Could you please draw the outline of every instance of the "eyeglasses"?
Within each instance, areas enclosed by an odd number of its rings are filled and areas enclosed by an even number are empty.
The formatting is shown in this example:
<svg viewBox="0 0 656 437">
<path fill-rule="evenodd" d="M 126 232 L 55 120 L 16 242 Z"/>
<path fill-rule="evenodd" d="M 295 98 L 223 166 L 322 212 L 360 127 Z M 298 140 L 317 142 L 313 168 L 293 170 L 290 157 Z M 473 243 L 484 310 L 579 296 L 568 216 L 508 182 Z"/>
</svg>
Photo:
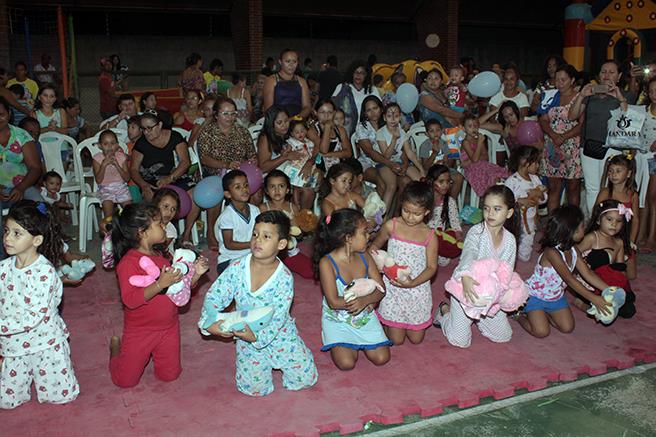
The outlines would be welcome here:
<svg viewBox="0 0 656 437">
<path fill-rule="evenodd" d="M 159 123 L 149 126 L 141 126 L 141 130 L 145 132 L 150 132 L 155 128 L 159 126 Z"/>
<path fill-rule="evenodd" d="M 238 112 L 236 111 L 225 111 L 221 112 L 218 112 L 219 115 L 226 117 L 232 117 L 237 116 Z"/>
</svg>

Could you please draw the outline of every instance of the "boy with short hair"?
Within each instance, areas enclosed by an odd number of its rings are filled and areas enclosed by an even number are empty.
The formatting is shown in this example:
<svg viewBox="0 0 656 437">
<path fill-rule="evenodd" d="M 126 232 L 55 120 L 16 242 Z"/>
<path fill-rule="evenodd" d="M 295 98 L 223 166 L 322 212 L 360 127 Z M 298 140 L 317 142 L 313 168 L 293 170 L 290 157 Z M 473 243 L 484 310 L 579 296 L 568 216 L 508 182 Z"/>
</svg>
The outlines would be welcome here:
<svg viewBox="0 0 656 437">
<path fill-rule="evenodd" d="M 264 211 L 255 221 L 253 235 L 245 256 L 230 262 L 228 268 L 217 279 L 207 292 L 198 325 L 203 335 L 214 335 L 236 339 L 236 383 L 238 391 L 251 396 L 266 396 L 274 390 L 272 371 L 277 368 L 282 371 L 283 386 L 289 390 L 300 390 L 316 384 L 318 374 L 312 353 L 299 336 L 295 322 L 289 313 L 294 293 L 294 280 L 290 271 L 278 258 L 279 252 L 286 249 L 290 230 L 290 219 L 281 211 Z M 218 312 L 224 310 L 234 300 L 236 304 L 236 310 L 241 312 L 269 306 L 274 309 L 271 320 L 259 330 L 247 323 L 241 330 L 224 329 L 224 323 L 218 321 Z"/>
</svg>

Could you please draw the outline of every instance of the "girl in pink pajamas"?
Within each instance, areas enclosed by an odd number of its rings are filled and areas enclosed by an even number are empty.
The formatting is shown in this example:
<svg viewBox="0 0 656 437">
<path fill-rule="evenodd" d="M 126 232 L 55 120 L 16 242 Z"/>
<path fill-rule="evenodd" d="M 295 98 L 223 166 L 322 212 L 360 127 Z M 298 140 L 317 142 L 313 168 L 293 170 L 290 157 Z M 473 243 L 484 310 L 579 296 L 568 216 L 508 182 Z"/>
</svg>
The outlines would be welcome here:
<svg viewBox="0 0 656 437">
<path fill-rule="evenodd" d="M 75 400 L 80 391 L 71 362 L 67 328 L 58 311 L 63 288 L 55 267 L 61 257 L 63 241 L 56 215 L 45 203 L 25 200 L 14 205 L 9 212 L 6 222 L 3 243 L 9 257 L 0 263 L 0 408 L 7 409 L 15 408 L 31 399 L 31 387 L 33 381 L 39 402 L 62 404 Z"/>
</svg>

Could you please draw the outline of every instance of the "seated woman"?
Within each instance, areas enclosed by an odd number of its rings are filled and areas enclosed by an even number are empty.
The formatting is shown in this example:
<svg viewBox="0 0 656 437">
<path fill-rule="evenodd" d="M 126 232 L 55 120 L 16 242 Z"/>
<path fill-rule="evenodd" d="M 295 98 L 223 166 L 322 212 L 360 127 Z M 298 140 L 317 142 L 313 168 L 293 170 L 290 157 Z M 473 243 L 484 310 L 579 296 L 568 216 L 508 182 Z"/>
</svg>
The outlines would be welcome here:
<svg viewBox="0 0 656 437">
<path fill-rule="evenodd" d="M 181 107 L 179 112 L 175 113 L 174 118 L 174 125 L 190 132 L 194 126 L 195 121 L 202 116 L 201 106 L 202 104 L 202 94 L 197 90 L 187 90 L 185 97 L 185 104 Z"/>
<path fill-rule="evenodd" d="M 238 111 L 237 118 L 237 123 L 244 128 L 249 128 L 252 109 L 251 96 L 250 92 L 246 85 L 246 76 L 237 73 L 233 73 L 232 78 L 232 82 L 234 86 L 227 90 L 227 97 L 232 99 L 235 103 Z"/>
<path fill-rule="evenodd" d="M 224 174 L 229 170 L 236 169 L 244 162 L 256 163 L 256 156 L 251 137 L 248 131 L 236 123 L 237 111 L 236 105 L 232 99 L 222 97 L 218 97 L 214 105 L 212 119 L 204 125 L 198 136 L 197 145 L 204 176 Z M 209 249 L 218 250 L 218 243 L 214 234 L 214 225 L 220 212 L 220 206 L 208 209 L 208 226 L 207 237 Z M 183 241 L 189 238 L 192 223 L 188 222 L 183 235 Z"/>
<path fill-rule="evenodd" d="M 190 192 L 195 182 L 187 174 L 190 163 L 187 143 L 178 132 L 164 127 L 164 113 L 146 112 L 140 116 L 142 135 L 137 139 L 131 154 L 130 171 L 131 179 L 139 186 L 143 198 L 147 201 L 151 201 L 156 190 L 167 185 L 174 185 Z M 189 215 L 191 218 L 194 207 Z"/>
<path fill-rule="evenodd" d="M 35 142 L 27 131 L 9 124 L 9 120 L 11 112 L 11 107 L 8 101 L 0 96 L 0 151 L 9 158 L 0 160 L 0 203 L 0 211 L 11 206 L 16 202 L 22 199 L 27 199 L 37 201 L 44 201 L 35 185 L 41 176 L 41 166 Z M 0 244 L 0 259 L 4 258 L 4 245 Z M 0 214 L 0 239 L 4 229 L 2 225 L 2 214 Z"/>
</svg>

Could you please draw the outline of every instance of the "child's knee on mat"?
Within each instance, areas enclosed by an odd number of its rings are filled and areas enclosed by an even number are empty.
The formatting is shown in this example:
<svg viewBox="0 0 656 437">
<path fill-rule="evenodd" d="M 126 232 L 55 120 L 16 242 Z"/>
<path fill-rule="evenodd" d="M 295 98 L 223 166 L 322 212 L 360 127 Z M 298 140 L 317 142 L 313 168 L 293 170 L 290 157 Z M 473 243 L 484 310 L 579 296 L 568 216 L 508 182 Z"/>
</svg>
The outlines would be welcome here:
<svg viewBox="0 0 656 437">
<path fill-rule="evenodd" d="M 176 380 L 181 375 L 182 369 L 179 365 L 178 367 L 174 367 L 163 369 L 156 367 L 154 372 L 157 379 L 166 382 L 170 382 Z"/>
</svg>

